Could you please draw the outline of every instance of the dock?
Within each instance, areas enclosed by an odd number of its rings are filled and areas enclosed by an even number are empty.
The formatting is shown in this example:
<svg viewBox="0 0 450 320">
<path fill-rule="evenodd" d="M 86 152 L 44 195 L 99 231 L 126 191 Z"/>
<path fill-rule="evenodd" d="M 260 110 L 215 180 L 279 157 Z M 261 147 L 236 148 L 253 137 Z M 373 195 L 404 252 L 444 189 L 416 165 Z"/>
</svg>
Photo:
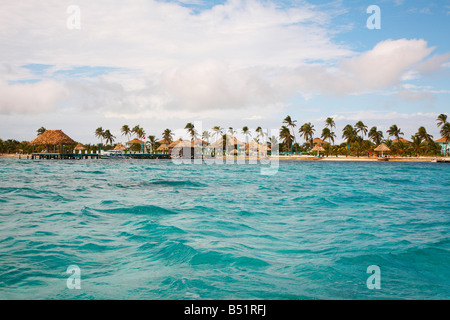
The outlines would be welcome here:
<svg viewBox="0 0 450 320">
<path fill-rule="evenodd" d="M 45 160 L 62 159 L 74 160 L 85 159 L 100 159 L 104 157 L 100 154 L 96 153 L 31 153 L 31 159 L 47 159 Z M 171 159 L 170 154 L 156 154 L 132 153 L 130 154 L 124 154 L 122 158 L 131 159 Z M 27 158 L 30 156 L 26 156 Z"/>
<path fill-rule="evenodd" d="M 88 153 L 84 154 L 78 153 L 32 153 L 31 155 L 31 159 L 48 159 L 46 160 L 55 159 L 99 159 L 99 154 L 93 153 Z"/>
<path fill-rule="evenodd" d="M 134 154 L 124 154 L 125 157 L 129 159 L 171 159 L 171 155 L 169 154 L 160 154 L 140 153 L 136 153 Z"/>
</svg>

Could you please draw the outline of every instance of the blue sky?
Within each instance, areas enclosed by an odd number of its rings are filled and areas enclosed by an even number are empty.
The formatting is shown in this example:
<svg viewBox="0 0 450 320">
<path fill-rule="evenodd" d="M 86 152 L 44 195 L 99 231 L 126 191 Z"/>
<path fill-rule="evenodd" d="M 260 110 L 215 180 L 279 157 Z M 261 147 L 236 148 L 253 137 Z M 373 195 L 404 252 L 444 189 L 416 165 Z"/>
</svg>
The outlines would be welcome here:
<svg viewBox="0 0 450 320">
<path fill-rule="evenodd" d="M 0 139 L 33 140 L 37 128 L 61 129 L 78 141 L 85 143 L 97 142 L 93 132 L 99 126 L 112 131 L 119 141 L 124 141 L 119 131 L 122 124 L 141 125 L 149 135 L 160 137 L 164 128 L 171 128 L 179 136 L 186 135 L 184 127 L 187 122 L 202 121 L 204 130 L 216 125 L 226 128 L 232 126 L 238 131 L 245 125 L 251 127 L 279 128 L 284 117 L 289 114 L 299 125 L 312 121 L 319 137 L 325 117 L 334 116 L 337 125 L 336 134 L 340 139 L 342 127 L 361 120 L 370 127 L 377 126 L 384 131 L 394 123 L 401 127 L 407 139 L 423 125 L 438 139 L 439 132 L 434 121 L 439 113 L 449 113 L 450 91 L 450 43 L 446 34 L 450 28 L 450 1 L 390 0 L 368 1 L 349 0 L 321 1 L 275 1 L 241 0 L 219 1 L 186 0 L 178 1 L 151 1 L 138 0 L 131 3 L 101 0 L 94 3 L 83 0 L 70 2 L 49 0 L 36 3 L 2 3 L 0 42 L 3 49 L 0 54 Z M 368 16 L 366 10 L 369 5 L 379 5 L 381 12 L 381 30 L 371 30 L 366 27 Z M 77 5 L 80 11 L 80 29 L 67 28 L 67 22 L 77 22 L 67 10 L 68 5 Z"/>
</svg>

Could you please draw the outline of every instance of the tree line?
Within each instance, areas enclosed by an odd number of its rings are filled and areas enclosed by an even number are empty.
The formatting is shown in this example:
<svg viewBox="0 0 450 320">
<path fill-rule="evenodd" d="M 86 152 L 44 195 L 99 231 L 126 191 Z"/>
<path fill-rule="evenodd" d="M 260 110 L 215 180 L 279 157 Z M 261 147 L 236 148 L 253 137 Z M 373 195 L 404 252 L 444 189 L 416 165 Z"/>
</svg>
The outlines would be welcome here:
<svg viewBox="0 0 450 320">
<path fill-rule="evenodd" d="M 440 146 L 433 140 L 433 136 L 428 133 L 424 126 L 419 127 L 417 132 L 410 137 L 410 141 L 403 139 L 404 133 L 395 123 L 386 131 L 386 135 L 375 126 L 370 128 L 361 121 L 357 121 L 354 125 L 348 124 L 341 130 L 341 136 L 344 141 L 340 144 L 335 145 L 336 133 L 336 125 L 333 117 L 328 117 L 325 121 L 320 137 L 324 142 L 325 155 L 343 155 L 360 156 L 372 154 L 378 144 L 385 143 L 391 150 L 391 154 L 403 156 L 435 156 L 440 154 Z M 294 154 L 309 153 L 314 144 L 313 140 L 316 135 L 316 129 L 309 121 L 298 127 L 299 138 L 305 139 L 302 144 L 298 141 L 296 133 L 297 121 L 287 115 L 283 120 L 278 136 L 268 137 L 268 133 L 259 126 L 252 132 L 248 126 L 243 126 L 240 132 L 232 127 L 224 128 L 217 126 L 199 133 L 190 121 L 184 128 L 192 140 L 201 139 L 208 143 L 213 139 L 217 140 L 221 137 L 225 139 L 227 134 L 235 136 L 239 132 L 244 136 L 247 144 L 251 139 L 258 143 L 268 141 L 269 148 L 273 143 L 279 143 L 279 150 L 287 154 Z M 129 140 L 134 137 L 144 142 L 146 149 L 155 154 L 161 142 L 153 135 L 146 136 L 145 130 L 139 125 L 132 127 L 128 125 L 123 125 L 120 130 L 121 134 Z M 0 153 L 28 153 L 45 151 L 46 146 L 33 146 L 25 141 L 21 142 L 13 139 L 4 140 L 0 139 Z M 88 152 L 97 152 L 101 150 L 109 150 L 114 148 L 116 138 L 109 129 L 98 127 L 93 134 L 100 140 L 100 144 L 84 144 Z M 450 124 L 447 120 L 447 114 L 440 114 L 436 120 L 436 124 L 440 131 L 441 137 L 450 142 Z M 174 136 L 173 130 L 167 128 L 161 134 L 161 140 L 167 143 L 172 143 Z M 142 148 L 141 143 L 131 144 L 131 150 L 139 152 Z M 64 152 L 71 152 L 77 144 L 64 146 Z M 47 130 L 43 126 L 36 131 L 38 136 Z"/>
</svg>

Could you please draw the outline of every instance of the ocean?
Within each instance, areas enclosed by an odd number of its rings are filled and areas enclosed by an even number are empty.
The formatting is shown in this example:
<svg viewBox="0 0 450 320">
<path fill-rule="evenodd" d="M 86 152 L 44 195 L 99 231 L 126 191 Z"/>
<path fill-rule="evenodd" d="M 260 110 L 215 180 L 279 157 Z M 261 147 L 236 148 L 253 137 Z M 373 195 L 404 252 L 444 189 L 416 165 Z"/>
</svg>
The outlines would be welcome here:
<svg viewBox="0 0 450 320">
<path fill-rule="evenodd" d="M 263 300 L 322 299 L 450 299 L 450 165 L 435 163 L 282 161 L 274 175 L 262 175 L 259 164 L 175 164 L 168 160 L 79 160 L 73 161 L 0 159 L 0 299 L 150 299 L 154 300 L 209 299 L 259 299 Z"/>
</svg>

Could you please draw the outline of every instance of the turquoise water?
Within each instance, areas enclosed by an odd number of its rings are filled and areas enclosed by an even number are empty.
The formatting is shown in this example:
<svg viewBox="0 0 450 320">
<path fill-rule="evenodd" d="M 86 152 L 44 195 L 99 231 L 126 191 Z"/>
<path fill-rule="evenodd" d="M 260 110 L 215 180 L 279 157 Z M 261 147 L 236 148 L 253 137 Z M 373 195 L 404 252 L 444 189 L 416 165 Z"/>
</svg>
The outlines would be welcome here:
<svg viewBox="0 0 450 320">
<path fill-rule="evenodd" d="M 63 161 L 0 160 L 0 299 L 450 299 L 450 165 L 437 163 L 281 162 L 278 173 L 272 176 L 262 176 L 258 165 L 176 165 L 169 161 L 136 160 L 120 161 L 97 160 Z M 81 270 L 81 289 L 68 290 L 66 269 L 76 264 Z M 368 289 L 366 282 L 368 277 L 367 268 L 372 265 L 379 265 L 381 289 Z"/>
</svg>

